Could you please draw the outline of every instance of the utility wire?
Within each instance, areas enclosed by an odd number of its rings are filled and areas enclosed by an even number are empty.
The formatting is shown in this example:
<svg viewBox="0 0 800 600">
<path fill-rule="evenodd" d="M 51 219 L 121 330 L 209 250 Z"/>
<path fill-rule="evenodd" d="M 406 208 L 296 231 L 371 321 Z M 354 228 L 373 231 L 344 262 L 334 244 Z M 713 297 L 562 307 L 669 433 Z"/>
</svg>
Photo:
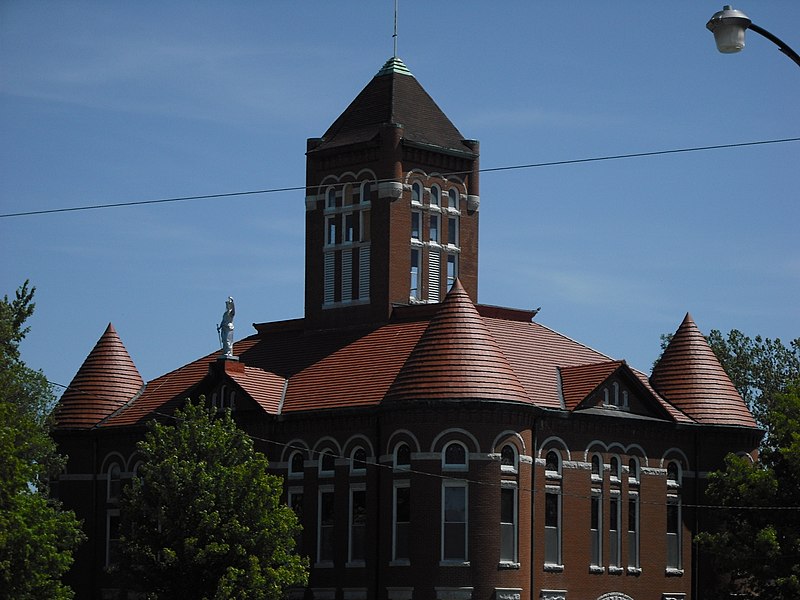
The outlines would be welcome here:
<svg viewBox="0 0 800 600">
<path fill-rule="evenodd" d="M 800 141 L 800 137 L 787 138 L 694 147 L 593 157 L 504 166 L 480 169 L 480 173 L 489 173 L 525 169 L 569 165 L 616 160 L 650 157 L 674 154 L 716 150 L 794 142 Z M 17 212 L 0 214 L 0 218 L 18 217 L 125 207 L 182 202 L 209 199 L 215 199 L 242 196 L 278 193 L 305 190 L 306 185 L 277 188 L 272 188 L 247 191 L 212 194 L 123 202 Z M 463 175 L 467 172 L 454 172 L 445 174 L 445 176 Z"/>
</svg>

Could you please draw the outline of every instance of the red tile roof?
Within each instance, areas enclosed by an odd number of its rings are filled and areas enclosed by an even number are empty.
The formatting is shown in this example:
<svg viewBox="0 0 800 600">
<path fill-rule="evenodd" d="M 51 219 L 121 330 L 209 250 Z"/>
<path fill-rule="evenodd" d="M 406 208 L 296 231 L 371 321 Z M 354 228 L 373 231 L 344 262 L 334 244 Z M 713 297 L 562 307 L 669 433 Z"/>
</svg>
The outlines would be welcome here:
<svg viewBox="0 0 800 600">
<path fill-rule="evenodd" d="M 572 366 L 561 368 L 562 390 L 565 406 L 569 410 L 573 410 L 616 371 L 624 363 L 621 361 L 607 361 L 588 365 Z"/>
<path fill-rule="evenodd" d="M 699 423 L 721 425 L 735 425 L 756 428 L 755 420 L 738 392 L 688 312 L 654 369 L 650 379 L 653 387 L 671 403 Z"/>
<path fill-rule="evenodd" d="M 111 322 L 83 363 L 67 389 L 60 399 L 55 414 L 56 427 L 61 429 L 74 428 L 90 428 L 122 406 L 142 389 L 144 382 L 112 324 Z"/>
<path fill-rule="evenodd" d="M 640 383 L 674 421 L 755 426 L 754 421 L 689 316 L 654 371 L 652 387 L 646 376 L 596 351 L 530 320 L 531 313 L 474 305 L 459 283 L 438 306 L 403 307 L 392 321 L 380 326 L 330 330 L 305 330 L 303 320 L 257 325 L 258 333 L 236 343 L 234 350 L 240 363 L 218 362 L 218 351 L 151 381 L 140 394 L 140 379 L 121 387 L 133 364 L 125 351 L 125 368 L 119 370 L 119 362 L 101 363 L 96 359 L 109 356 L 108 350 L 94 350 L 85 363 L 96 366 L 89 381 L 97 385 L 91 395 L 64 394 L 58 415 L 82 415 L 81 427 L 141 424 L 152 417 L 169 413 L 188 396 L 207 391 L 218 377 L 226 377 L 250 396 L 268 415 L 368 406 L 419 399 L 433 400 L 464 399 L 513 401 L 556 410 L 572 410 L 613 372 L 623 369 Z M 95 414 L 93 397 L 117 389 L 116 402 Z M 113 329 L 103 336 L 122 346 Z M 86 371 L 82 367 L 74 383 L 82 385 Z"/>
<path fill-rule="evenodd" d="M 433 317 L 386 395 L 386 402 L 395 402 L 424 399 L 454 400 L 471 399 L 501 400 L 530 403 L 530 398 L 516 376 L 511 366 L 460 282 L 457 280 Z"/>
</svg>

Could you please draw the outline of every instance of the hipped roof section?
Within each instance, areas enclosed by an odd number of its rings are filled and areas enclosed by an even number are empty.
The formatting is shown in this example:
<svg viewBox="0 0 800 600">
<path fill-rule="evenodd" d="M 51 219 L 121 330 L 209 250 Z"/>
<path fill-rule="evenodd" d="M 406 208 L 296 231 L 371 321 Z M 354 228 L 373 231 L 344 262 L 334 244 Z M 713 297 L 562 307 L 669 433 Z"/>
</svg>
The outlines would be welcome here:
<svg viewBox="0 0 800 600">
<path fill-rule="evenodd" d="M 333 148 L 372 140 L 383 126 L 403 126 L 403 140 L 472 155 L 474 153 L 465 143 L 463 136 L 411 73 L 399 58 L 394 57 L 387 62 L 322 136 L 321 141 L 311 152 L 316 152 Z"/>
</svg>

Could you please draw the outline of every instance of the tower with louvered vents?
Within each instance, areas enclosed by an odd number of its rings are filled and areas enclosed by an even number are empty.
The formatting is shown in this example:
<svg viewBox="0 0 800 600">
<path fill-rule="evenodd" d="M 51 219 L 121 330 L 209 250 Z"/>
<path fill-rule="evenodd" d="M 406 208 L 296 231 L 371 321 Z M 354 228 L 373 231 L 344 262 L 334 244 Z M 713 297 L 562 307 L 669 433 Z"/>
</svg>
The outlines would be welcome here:
<svg viewBox="0 0 800 600">
<path fill-rule="evenodd" d="M 321 137 L 307 140 L 305 319 L 321 327 L 387 321 L 393 305 L 439 303 L 458 277 L 473 300 L 477 299 L 478 178 L 478 142 L 465 138 L 430 97 L 399 58 L 390 59 Z"/>
</svg>

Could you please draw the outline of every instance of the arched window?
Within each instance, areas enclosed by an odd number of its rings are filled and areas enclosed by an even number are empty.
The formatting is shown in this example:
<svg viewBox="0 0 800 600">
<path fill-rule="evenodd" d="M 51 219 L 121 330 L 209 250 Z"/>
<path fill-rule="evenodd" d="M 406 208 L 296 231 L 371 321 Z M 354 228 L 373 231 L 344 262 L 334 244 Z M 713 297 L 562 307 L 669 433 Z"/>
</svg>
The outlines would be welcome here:
<svg viewBox="0 0 800 600">
<path fill-rule="evenodd" d="M 319 476 L 333 476 L 334 472 L 335 464 L 335 459 L 333 453 L 329 450 L 325 450 L 320 454 L 319 465 Z"/>
<path fill-rule="evenodd" d="M 610 475 L 613 480 L 619 481 L 620 479 L 621 467 L 619 458 L 616 456 L 612 456 L 610 460 Z"/>
<path fill-rule="evenodd" d="M 599 454 L 594 454 L 591 458 L 591 474 L 593 479 L 598 479 L 602 477 L 602 464 Z"/>
<path fill-rule="evenodd" d="M 332 187 L 328 189 L 327 193 L 326 208 L 331 209 L 336 208 L 336 194 L 335 189 Z"/>
<path fill-rule="evenodd" d="M 304 454 L 300 451 L 296 451 L 291 454 L 289 464 L 289 477 L 302 477 L 304 473 Z"/>
<path fill-rule="evenodd" d="M 118 501 L 120 497 L 121 482 L 121 470 L 118 463 L 114 462 L 110 466 L 108 470 L 108 476 L 107 499 L 110 502 Z"/>
<path fill-rule="evenodd" d="M 356 474 L 362 474 L 366 472 L 367 462 L 367 457 L 366 450 L 362 447 L 356 447 L 351 454 L 351 459 L 350 463 L 351 469 L 351 473 Z"/>
<path fill-rule="evenodd" d="M 422 204 L 422 199 L 423 197 L 421 184 L 418 182 L 414 182 L 412 185 L 412 190 L 411 199 L 412 203 L 418 204 Z"/>
<path fill-rule="evenodd" d="M 360 201 L 362 204 L 371 202 L 370 200 L 372 185 L 370 181 L 366 181 L 362 183 L 360 191 Z"/>
<path fill-rule="evenodd" d="M 395 447 L 394 458 L 394 468 L 398 470 L 406 470 L 410 468 L 411 460 L 411 450 L 407 443 L 400 443 Z"/>
<path fill-rule="evenodd" d="M 640 471 L 639 466 L 639 460 L 635 457 L 630 457 L 628 463 L 628 474 L 629 482 L 633 482 L 638 483 Z"/>
<path fill-rule="evenodd" d="M 679 487 L 681 484 L 681 467 L 677 461 L 670 461 L 667 466 L 667 479 L 668 485 Z"/>
<path fill-rule="evenodd" d="M 503 471 L 516 472 L 518 467 L 518 456 L 516 448 L 511 444 L 506 444 L 501 449 L 501 467 Z"/>
<path fill-rule="evenodd" d="M 430 206 L 440 206 L 440 188 L 435 185 L 431 187 L 430 194 Z"/>
<path fill-rule="evenodd" d="M 545 460 L 545 471 L 548 476 L 561 475 L 561 458 L 559 454 L 556 450 L 551 450 L 547 452 Z"/>
<path fill-rule="evenodd" d="M 466 470 L 467 466 L 467 454 L 465 446 L 459 442 L 451 442 L 444 448 L 443 455 L 443 469 L 460 470 Z"/>
<path fill-rule="evenodd" d="M 458 210 L 458 193 L 455 188 L 451 188 L 448 192 L 448 208 L 454 209 Z"/>
</svg>

